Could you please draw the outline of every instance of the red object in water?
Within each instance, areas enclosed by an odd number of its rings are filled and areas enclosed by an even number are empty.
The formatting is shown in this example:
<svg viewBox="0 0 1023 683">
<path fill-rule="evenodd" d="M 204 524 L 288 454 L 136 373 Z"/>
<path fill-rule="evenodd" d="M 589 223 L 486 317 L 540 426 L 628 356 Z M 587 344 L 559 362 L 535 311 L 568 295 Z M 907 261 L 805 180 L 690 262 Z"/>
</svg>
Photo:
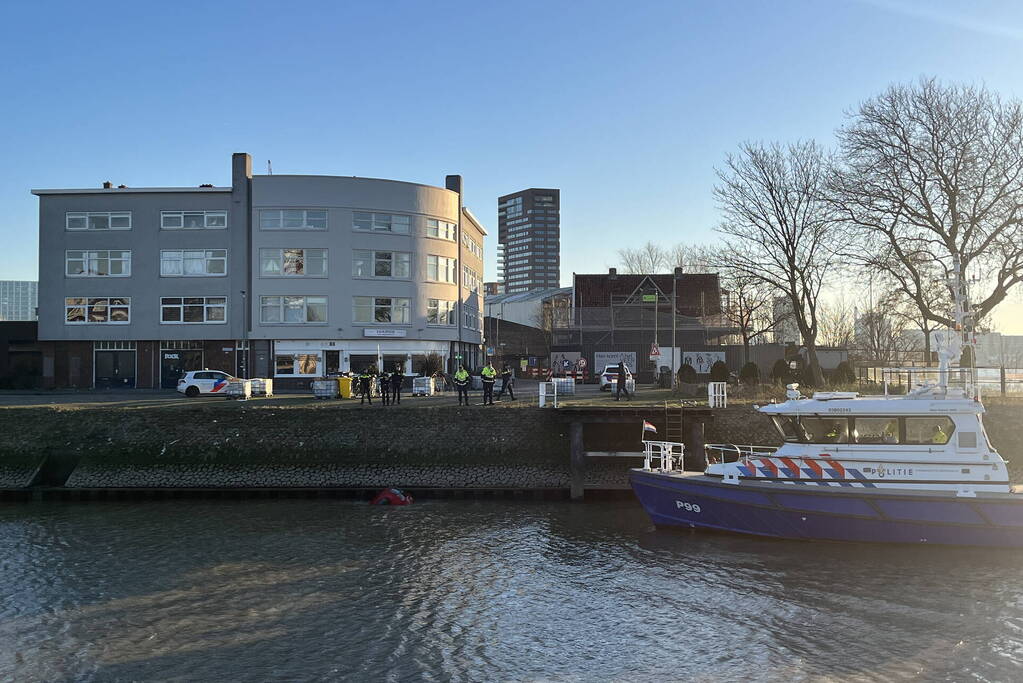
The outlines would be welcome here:
<svg viewBox="0 0 1023 683">
<path fill-rule="evenodd" d="M 381 490 L 372 500 L 370 505 L 409 505 L 413 503 L 412 496 L 404 494 L 401 490 L 394 488 Z"/>
</svg>

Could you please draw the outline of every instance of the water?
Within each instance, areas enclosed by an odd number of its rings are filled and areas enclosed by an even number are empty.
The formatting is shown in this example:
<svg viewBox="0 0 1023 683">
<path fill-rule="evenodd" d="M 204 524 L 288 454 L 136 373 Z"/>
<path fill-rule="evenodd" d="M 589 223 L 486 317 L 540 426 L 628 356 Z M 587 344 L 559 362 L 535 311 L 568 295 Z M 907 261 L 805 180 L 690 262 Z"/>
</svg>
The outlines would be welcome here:
<svg viewBox="0 0 1023 683">
<path fill-rule="evenodd" d="M 1017 681 L 1023 678 L 1023 554 L 962 549 L 902 548 L 796 543 L 654 529 L 634 502 L 585 504 L 487 501 L 424 501 L 407 508 L 374 508 L 352 501 L 283 501 L 6 504 L 0 507 L 0 680 L 94 680 L 563 680 L 567 681 L 900 679 Z"/>
</svg>

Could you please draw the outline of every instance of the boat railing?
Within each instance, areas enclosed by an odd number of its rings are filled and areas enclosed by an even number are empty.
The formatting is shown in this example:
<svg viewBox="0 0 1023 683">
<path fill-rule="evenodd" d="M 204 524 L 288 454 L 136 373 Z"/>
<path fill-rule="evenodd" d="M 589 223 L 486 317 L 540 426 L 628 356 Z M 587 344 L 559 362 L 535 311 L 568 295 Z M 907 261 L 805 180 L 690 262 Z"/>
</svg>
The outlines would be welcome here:
<svg viewBox="0 0 1023 683">
<path fill-rule="evenodd" d="M 684 469 L 684 445 L 678 442 L 650 441 L 644 440 L 644 461 L 643 470 L 654 470 L 654 460 L 658 461 L 656 469 L 660 471 L 669 472 L 675 470 L 677 465 L 679 470 Z"/>
<path fill-rule="evenodd" d="M 708 464 L 715 464 L 731 462 L 747 462 L 750 458 L 767 457 L 774 454 L 776 449 L 771 447 L 729 444 L 705 444 L 705 451 Z"/>
</svg>

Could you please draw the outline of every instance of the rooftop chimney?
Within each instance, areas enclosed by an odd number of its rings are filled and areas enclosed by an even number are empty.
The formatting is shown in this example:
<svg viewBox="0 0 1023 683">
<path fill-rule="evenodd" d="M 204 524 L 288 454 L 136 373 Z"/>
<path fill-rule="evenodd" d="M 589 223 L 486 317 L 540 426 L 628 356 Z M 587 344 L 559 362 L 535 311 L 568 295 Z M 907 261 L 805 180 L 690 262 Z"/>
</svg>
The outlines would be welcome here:
<svg viewBox="0 0 1023 683">
<path fill-rule="evenodd" d="M 105 189 L 112 189 L 112 182 L 110 181 L 104 181 L 102 184 L 102 188 Z"/>
<path fill-rule="evenodd" d="M 683 277 L 684 273 L 684 269 L 680 266 L 676 266 L 674 269 L 674 276 L 676 279 L 680 279 Z"/>
<path fill-rule="evenodd" d="M 614 277 L 618 274 L 616 268 L 609 268 L 609 275 L 610 277 Z"/>
</svg>

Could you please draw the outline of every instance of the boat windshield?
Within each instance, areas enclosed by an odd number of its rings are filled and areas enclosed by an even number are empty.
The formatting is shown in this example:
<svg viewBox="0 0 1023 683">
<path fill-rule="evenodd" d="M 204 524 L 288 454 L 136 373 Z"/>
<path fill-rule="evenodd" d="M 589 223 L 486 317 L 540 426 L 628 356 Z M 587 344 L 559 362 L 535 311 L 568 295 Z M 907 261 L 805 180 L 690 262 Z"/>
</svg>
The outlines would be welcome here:
<svg viewBox="0 0 1023 683">
<path fill-rule="evenodd" d="M 786 442 L 824 444 L 922 444 L 943 445 L 948 443 L 955 429 L 955 423 L 947 416 L 910 417 L 892 416 L 859 416 L 851 417 L 775 415 L 770 416 L 776 429 Z"/>
</svg>

